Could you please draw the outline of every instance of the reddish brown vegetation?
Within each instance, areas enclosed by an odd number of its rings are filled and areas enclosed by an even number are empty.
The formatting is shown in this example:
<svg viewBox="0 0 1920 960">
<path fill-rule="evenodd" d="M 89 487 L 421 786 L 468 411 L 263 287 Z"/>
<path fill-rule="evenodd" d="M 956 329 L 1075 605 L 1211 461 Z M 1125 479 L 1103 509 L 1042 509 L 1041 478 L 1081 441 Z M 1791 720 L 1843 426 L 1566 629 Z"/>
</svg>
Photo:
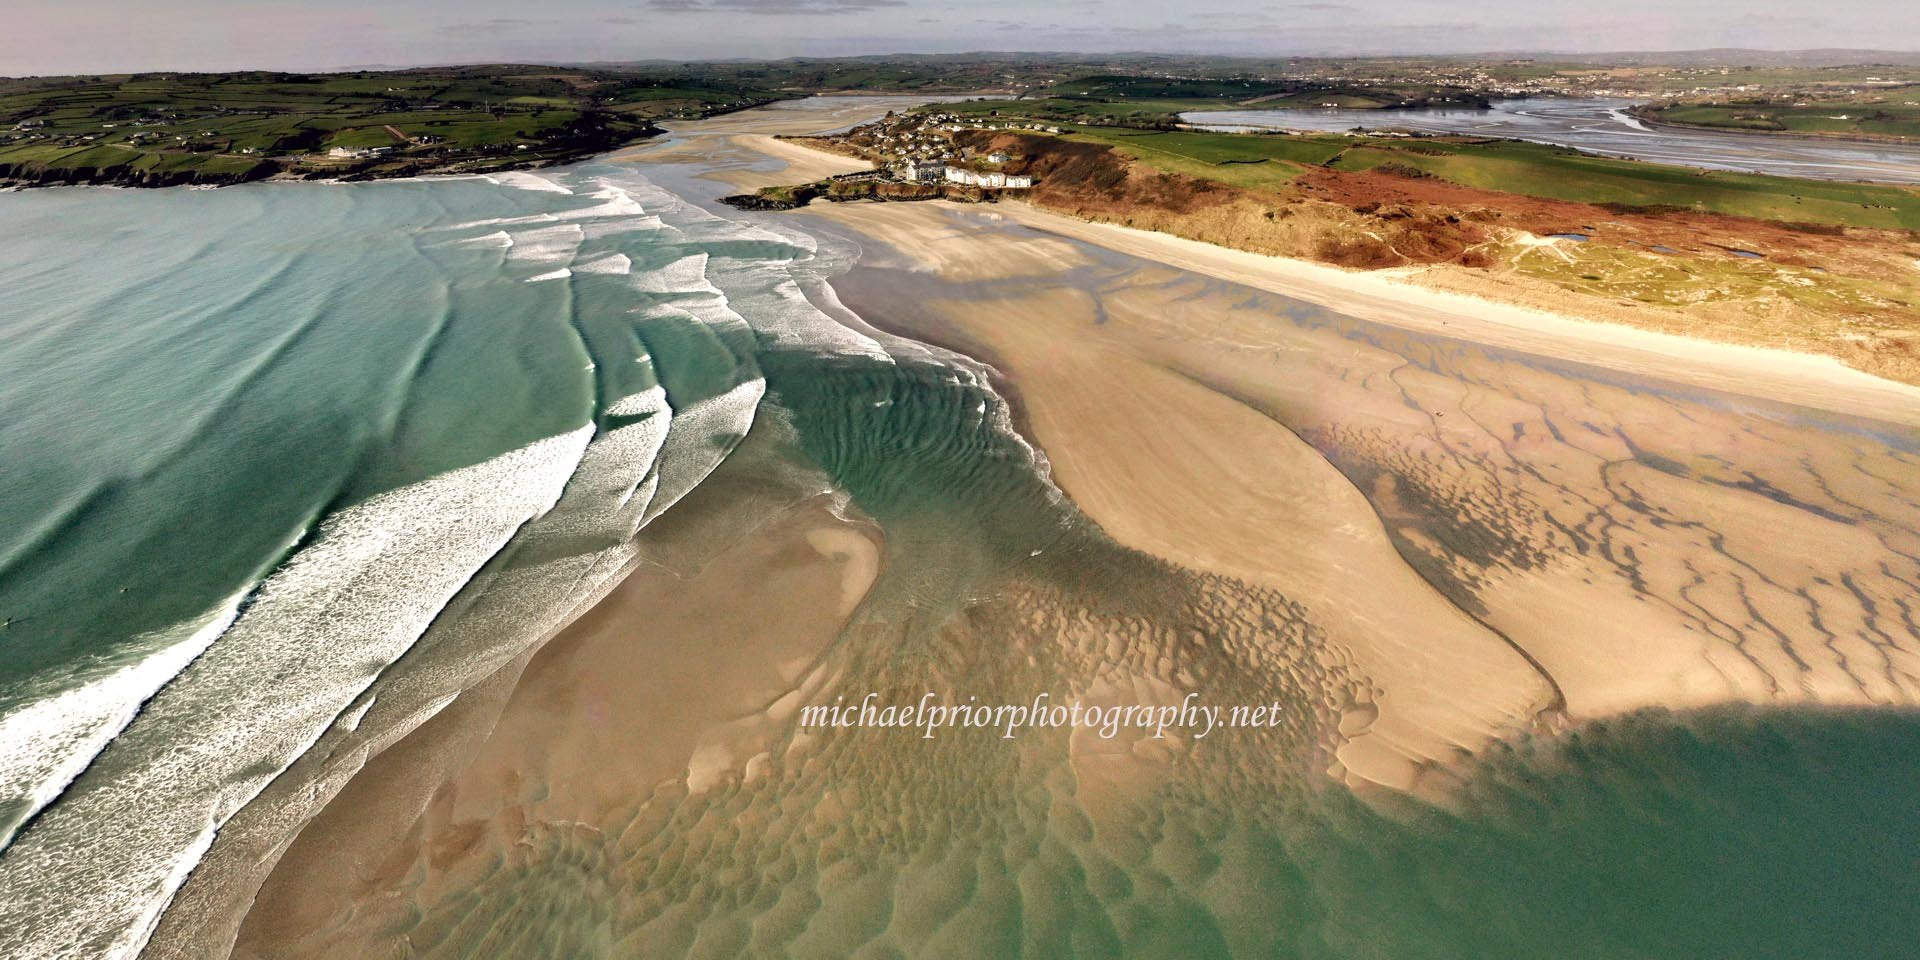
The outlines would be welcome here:
<svg viewBox="0 0 1920 960">
<path fill-rule="evenodd" d="M 1422 282 L 1575 315 L 1702 336 L 1828 352 L 1869 372 L 1920 383 L 1920 342 L 1910 290 L 1920 245 L 1911 233 L 1789 224 L 1672 208 L 1565 202 L 1475 188 L 1390 164 L 1364 172 L 1310 166 L 1279 187 L 1249 188 L 1156 169 L 1107 145 L 1006 131 L 978 131 L 957 135 L 956 144 L 976 156 L 1002 150 L 1012 157 L 1006 168 L 1037 178 L 1028 200 L 1069 215 L 1176 235 L 1232 248 L 1369 270 L 1413 266 L 1461 267 L 1471 272 L 1428 271 Z M 1577 233 L 1590 237 L 1592 254 L 1610 247 L 1635 251 L 1679 271 L 1667 274 L 1682 290 L 1680 300 L 1664 302 L 1636 296 L 1638 276 L 1578 271 L 1576 280 L 1521 270 L 1512 263 L 1511 236 L 1520 232 L 1538 235 Z M 1733 261 L 1736 251 L 1756 251 L 1745 287 L 1721 289 L 1712 281 L 1692 282 Z M 1826 271 L 1846 301 L 1805 302 L 1810 268 Z M 1764 280 L 1774 268 L 1803 272 L 1767 288 Z"/>
<path fill-rule="evenodd" d="M 1900 242 L 1893 231 L 1852 230 L 1784 223 L 1672 208 L 1637 208 L 1556 201 L 1466 187 L 1437 178 L 1409 178 L 1375 172 L 1356 172 L 1316 168 L 1301 175 L 1294 184 L 1307 195 L 1378 217 L 1399 209 L 1448 213 L 1462 221 L 1497 225 L 1540 235 L 1573 232 L 1589 235 L 1597 241 L 1645 247 L 1663 246 L 1686 253 L 1724 254 L 1727 249 L 1755 250 L 1782 264 L 1811 265 L 1856 258 L 1859 241 L 1881 233 L 1883 240 Z M 1432 225 L 1424 229 L 1431 234 L 1446 234 L 1446 227 Z"/>
</svg>

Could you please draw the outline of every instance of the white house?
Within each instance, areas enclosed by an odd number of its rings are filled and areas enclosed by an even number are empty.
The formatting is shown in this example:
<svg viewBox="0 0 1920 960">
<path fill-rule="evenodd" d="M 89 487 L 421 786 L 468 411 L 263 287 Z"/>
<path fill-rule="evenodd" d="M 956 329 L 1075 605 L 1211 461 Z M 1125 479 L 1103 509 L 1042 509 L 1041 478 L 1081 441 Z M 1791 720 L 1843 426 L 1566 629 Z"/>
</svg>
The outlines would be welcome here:
<svg viewBox="0 0 1920 960">
<path fill-rule="evenodd" d="M 949 182 L 995 189 L 1023 189 L 1032 187 L 1032 177 L 1024 175 L 1011 175 L 1000 172 L 978 172 L 956 167 L 947 167 L 945 175 Z"/>
<path fill-rule="evenodd" d="M 898 175 L 903 179 L 917 182 L 938 181 L 949 175 L 949 170 L 945 164 L 937 161 L 911 161 L 896 168 Z"/>
</svg>

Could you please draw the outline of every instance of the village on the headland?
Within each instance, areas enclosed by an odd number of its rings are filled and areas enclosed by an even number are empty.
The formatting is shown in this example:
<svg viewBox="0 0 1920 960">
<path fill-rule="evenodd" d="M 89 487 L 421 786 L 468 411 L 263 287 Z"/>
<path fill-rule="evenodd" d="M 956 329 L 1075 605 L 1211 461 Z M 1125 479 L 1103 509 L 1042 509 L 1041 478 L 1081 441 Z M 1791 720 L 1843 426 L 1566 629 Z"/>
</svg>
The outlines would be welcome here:
<svg viewBox="0 0 1920 960">
<path fill-rule="evenodd" d="M 1002 169 L 1015 158 L 1000 152 L 979 152 L 956 143 L 955 135 L 971 131 L 1026 129 L 1057 134 L 1061 128 L 1009 122 L 990 122 L 946 112 L 891 113 L 877 122 L 850 130 L 835 140 L 843 148 L 873 161 L 896 180 L 921 183 L 943 182 L 992 189 L 1025 189 L 1033 186 L 1032 177 Z"/>
<path fill-rule="evenodd" d="M 821 197 L 834 202 L 865 199 L 887 201 L 950 199 L 975 202 L 991 200 L 1008 191 L 1021 191 L 1034 187 L 1034 176 L 1020 169 L 1023 159 L 1004 152 L 963 145 L 961 134 L 994 131 L 1025 131 L 1058 134 L 1061 128 L 1038 123 L 992 122 L 945 112 L 890 113 L 882 119 L 829 138 L 793 138 L 821 148 L 858 157 L 876 164 L 873 170 L 838 175 L 819 182 L 766 188 L 756 193 L 722 198 L 724 202 L 743 209 L 775 210 L 796 208 Z"/>
</svg>

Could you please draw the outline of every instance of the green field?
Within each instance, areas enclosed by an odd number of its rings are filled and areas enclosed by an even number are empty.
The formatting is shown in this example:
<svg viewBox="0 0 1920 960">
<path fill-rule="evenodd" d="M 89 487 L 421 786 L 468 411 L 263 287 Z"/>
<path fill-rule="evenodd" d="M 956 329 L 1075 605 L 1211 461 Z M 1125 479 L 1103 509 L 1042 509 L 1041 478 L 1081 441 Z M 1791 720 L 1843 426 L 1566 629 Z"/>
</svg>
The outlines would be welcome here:
<svg viewBox="0 0 1920 960">
<path fill-rule="evenodd" d="M 1280 188 L 1309 166 L 1325 165 L 1340 170 L 1369 170 L 1388 164 L 1419 169 L 1447 181 L 1471 187 L 1564 201 L 1697 210 L 1785 222 L 1920 230 L 1920 190 L 1899 186 L 1807 180 L 1740 173 L 1709 171 L 1597 156 L 1559 147 L 1515 141 L 1413 140 L 1332 135 L 1297 135 L 1154 131 L 1078 125 L 1062 129 L 1064 138 L 1104 143 L 1155 168 L 1249 188 Z"/>
<path fill-rule="evenodd" d="M 623 73 L 506 66 L 309 75 L 272 73 L 160 74 L 0 81 L 0 178 L 31 182 L 81 181 L 150 184 L 229 181 L 271 175 L 375 175 L 449 169 L 481 169 L 558 160 L 617 145 L 654 132 L 656 119 L 699 116 L 775 98 L 768 91 L 708 81 L 672 81 Z M 376 156 L 328 157 L 334 148 L 378 152 Z"/>
<path fill-rule="evenodd" d="M 1301 136 L 1186 132 L 1138 132 L 1096 127 L 1076 127 L 1065 135 L 1072 139 L 1104 143 L 1131 157 L 1163 171 L 1182 174 L 1248 188 L 1276 188 L 1288 182 L 1309 167 L 1325 164 L 1350 146 L 1354 139 L 1340 136 Z"/>
<path fill-rule="evenodd" d="M 1207 99 L 1151 98 L 1139 99 L 1104 99 L 1089 97 L 1049 97 L 1014 100 L 977 100 L 936 104 L 927 108 L 985 120 L 1019 121 L 1160 130 L 1172 130 L 1180 124 L 1180 113 L 1234 108 L 1244 102 Z M 1321 93 L 1298 95 L 1302 100 L 1262 100 L 1260 104 L 1281 107 L 1290 105 L 1317 106 L 1330 101 L 1351 107 L 1372 108 L 1385 105 L 1387 101 Z"/>
<path fill-rule="evenodd" d="M 1487 102 L 1485 97 L 1465 89 L 1441 84 L 1407 84 L 1375 86 L 1293 79 L 1289 80 L 1182 78 L 1094 75 L 1053 84 L 1017 100 L 981 100 L 939 104 L 936 109 L 967 115 L 1057 123 L 1173 129 L 1184 112 L 1231 109 L 1255 104 L 1274 109 L 1337 106 L 1360 109 Z"/>
<path fill-rule="evenodd" d="M 1005 100 L 976 100 L 936 104 L 928 108 L 983 120 L 1031 121 L 1052 124 L 1076 124 L 1149 129 L 1172 129 L 1178 122 L 1178 114 L 1184 111 L 1203 109 L 1216 105 L 1217 101 L 1156 99 L 1116 101 L 1087 98 L 1048 97 L 1035 99 Z"/>
<path fill-rule="evenodd" d="M 1909 87 L 1874 96 L 1832 101 L 1780 100 L 1734 103 L 1682 103 L 1644 112 L 1657 121 L 1705 127 L 1812 135 L 1829 135 L 1920 140 L 1920 87 Z"/>
<path fill-rule="evenodd" d="M 1920 230 L 1920 191 L 1907 187 L 1809 180 L 1695 169 L 1596 156 L 1563 148 L 1514 141 L 1476 142 L 1425 140 L 1417 142 L 1361 139 L 1333 164 L 1337 169 L 1364 170 L 1390 162 L 1413 167 L 1462 185 L 1559 200 L 1650 207 L 1674 207 L 1779 221 Z"/>
<path fill-rule="evenodd" d="M 1096 75 L 1078 78 L 1047 87 L 1049 97 L 1071 97 L 1128 100 L 1243 100 L 1296 89 L 1300 84 L 1254 79 L 1141 77 L 1124 75 Z"/>
<path fill-rule="evenodd" d="M 1357 84 L 1331 79 L 1235 77 L 1219 78 L 1183 78 L 1100 75 L 1079 78 L 1050 86 L 1045 91 L 1048 98 L 1105 100 L 1119 103 L 1176 102 L 1182 110 L 1231 108 L 1255 102 L 1274 108 L 1322 106 L 1328 103 L 1360 109 L 1456 103 L 1485 103 L 1486 96 L 1461 86 L 1437 81 Z"/>
</svg>

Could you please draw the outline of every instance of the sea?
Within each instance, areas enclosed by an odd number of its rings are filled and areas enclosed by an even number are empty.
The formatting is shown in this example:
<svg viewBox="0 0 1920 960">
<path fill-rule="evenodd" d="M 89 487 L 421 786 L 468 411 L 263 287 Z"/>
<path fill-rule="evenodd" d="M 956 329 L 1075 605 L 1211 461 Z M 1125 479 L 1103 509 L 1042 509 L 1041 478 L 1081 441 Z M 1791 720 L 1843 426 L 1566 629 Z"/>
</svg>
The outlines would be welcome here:
<svg viewBox="0 0 1920 960">
<path fill-rule="evenodd" d="M 270 184 L 215 190 L 43 189 L 0 195 L 7 254 L 0 262 L 0 688 L 0 940 L 5 956 L 36 956 L 58 937 L 72 956 L 129 955 L 225 820 L 333 727 L 349 727 L 409 671 L 416 723 L 604 591 L 629 562 L 631 536 L 697 486 L 752 427 L 765 387 L 762 352 L 784 348 L 885 357 L 885 352 L 816 308 L 836 254 L 800 231 L 726 221 L 666 192 L 626 165 L 595 161 L 560 170 L 368 183 Z M 436 639 L 459 656 L 421 656 L 421 638 L 459 613 L 465 626 Z"/>
<path fill-rule="evenodd" d="M 634 563 L 633 538 L 704 482 L 765 416 L 780 416 L 805 452 L 880 522 L 944 510 L 1019 532 L 938 564 L 907 593 L 938 592 L 940 576 L 1038 557 L 1067 521 L 1040 454 L 1020 442 L 983 367 L 855 324 L 828 282 L 857 263 L 858 246 L 766 216 L 731 218 L 686 196 L 690 179 L 602 159 L 544 171 L 363 183 L 270 183 L 212 190 L 42 189 L 0 195 L 0 958 L 135 957 L 222 828 L 305 757 L 365 733 L 376 746 L 413 729 L 604 594 Z M 1620 718 L 1551 742 L 1508 745 L 1479 762 L 1457 805 L 1382 804 L 1331 785 L 1242 831 L 1232 808 L 1159 821 L 1223 878 L 1214 892 L 1283 934 L 1259 941 L 1156 886 L 1151 871 L 1121 877 L 1092 862 L 1060 868 L 1059 889 L 1138 887 L 1131 912 L 1045 956 L 1226 956 L 1266 941 L 1272 957 L 1899 957 L 1894 933 L 1920 928 L 1920 720 L 1907 712 L 1727 710 Z M 294 819 L 332 795 L 319 781 L 276 797 Z M 922 525 L 927 550 L 959 549 Z M 995 929 L 1021 931 L 1019 916 L 994 916 Z"/>
</svg>

